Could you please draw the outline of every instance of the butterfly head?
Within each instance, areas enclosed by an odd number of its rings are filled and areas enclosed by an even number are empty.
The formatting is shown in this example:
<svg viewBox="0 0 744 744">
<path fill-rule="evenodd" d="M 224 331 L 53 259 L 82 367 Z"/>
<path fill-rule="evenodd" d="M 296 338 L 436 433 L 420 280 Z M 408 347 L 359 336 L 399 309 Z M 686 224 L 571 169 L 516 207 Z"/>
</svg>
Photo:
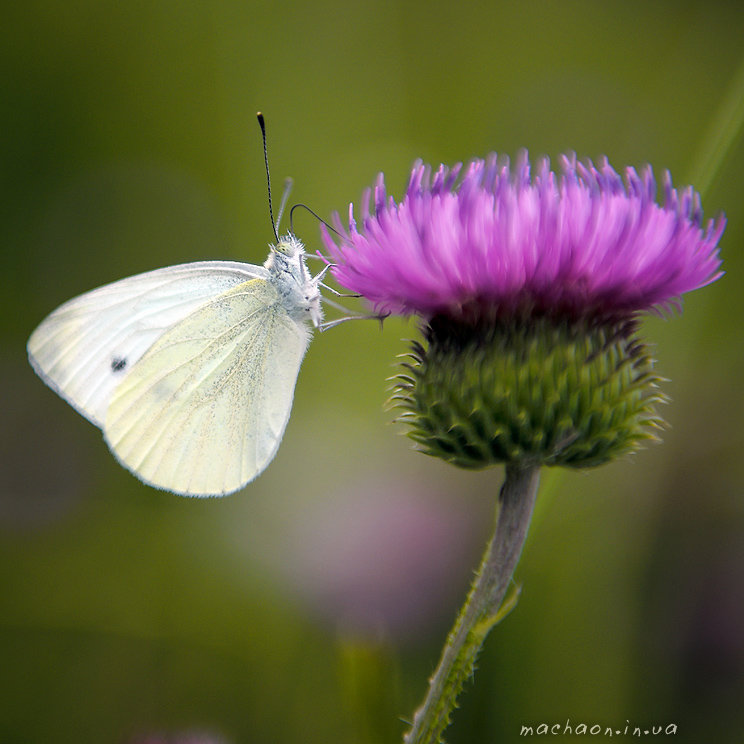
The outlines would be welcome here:
<svg viewBox="0 0 744 744">
<path fill-rule="evenodd" d="M 291 233 L 289 233 L 279 238 L 276 245 L 270 245 L 269 253 L 264 265 L 266 269 L 275 274 L 279 274 L 288 272 L 299 272 L 300 275 L 304 274 L 304 260 L 305 252 L 303 243 Z"/>
<path fill-rule="evenodd" d="M 272 246 L 272 251 L 288 258 L 294 258 L 303 255 L 305 252 L 303 243 L 300 240 L 290 233 L 280 237 L 276 246 Z"/>
<path fill-rule="evenodd" d="M 318 287 L 324 273 L 313 279 L 305 264 L 306 255 L 303 243 L 289 232 L 280 238 L 276 245 L 272 246 L 268 257 L 264 265 L 272 277 L 272 281 L 276 287 L 290 315 L 298 320 L 308 320 L 317 328 L 322 322 L 321 296 Z"/>
</svg>

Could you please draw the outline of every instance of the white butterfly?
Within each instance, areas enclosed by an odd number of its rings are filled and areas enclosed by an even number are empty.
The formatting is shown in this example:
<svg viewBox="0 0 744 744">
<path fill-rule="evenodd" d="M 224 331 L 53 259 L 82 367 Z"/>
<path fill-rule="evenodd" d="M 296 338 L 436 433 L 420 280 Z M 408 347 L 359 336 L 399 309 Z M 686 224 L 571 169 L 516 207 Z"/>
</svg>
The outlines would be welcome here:
<svg viewBox="0 0 744 744">
<path fill-rule="evenodd" d="M 114 282 L 68 301 L 46 318 L 33 333 L 28 342 L 29 361 L 42 380 L 103 432 L 105 440 L 118 461 L 147 484 L 188 496 L 224 495 L 236 491 L 258 476 L 274 458 L 288 421 L 298 372 L 313 330 L 322 326 L 320 284 L 329 266 L 313 278 L 307 268 L 303 244 L 290 233 L 272 246 L 264 266 L 224 261 L 198 262 L 168 267 Z"/>
</svg>

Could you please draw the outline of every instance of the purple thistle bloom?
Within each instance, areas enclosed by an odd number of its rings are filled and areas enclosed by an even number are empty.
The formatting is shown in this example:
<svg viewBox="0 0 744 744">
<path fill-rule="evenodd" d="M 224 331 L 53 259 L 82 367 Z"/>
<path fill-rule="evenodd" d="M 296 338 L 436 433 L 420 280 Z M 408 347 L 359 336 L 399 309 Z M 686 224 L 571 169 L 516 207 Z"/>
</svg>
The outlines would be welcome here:
<svg viewBox="0 0 744 744">
<path fill-rule="evenodd" d="M 639 311 L 680 307 L 680 295 L 715 281 L 721 275 L 718 245 L 726 223 L 722 216 L 703 227 L 699 195 L 690 187 L 678 192 L 665 172 L 663 205 L 656 202 L 656 183 L 649 165 L 640 174 L 628 167 L 623 180 L 604 158 L 599 166 L 578 163 L 574 155 L 562 157 L 562 175 L 556 175 L 544 158 L 532 178 L 526 152 L 513 168 L 496 156 L 433 172 L 420 162 L 414 166 L 404 198 L 398 203 L 387 195 L 381 174 L 374 190 L 374 215 L 370 211 L 371 190 L 363 197 L 362 230 L 357 229 L 351 204 L 348 229 L 335 214 L 336 237 L 321 225 L 324 242 L 335 264 L 332 271 L 339 283 L 369 300 L 378 313 L 419 314 L 422 340 L 413 340 L 394 378 L 392 401 L 420 451 L 462 468 L 479 469 L 504 462 L 507 475 L 499 497 L 495 530 L 464 606 L 450 635 L 422 706 L 416 712 L 404 742 L 440 741 L 465 678 L 474 671 L 478 648 L 496 619 L 525 537 L 536 495 L 538 471 L 542 466 L 595 467 L 638 449 L 643 441 L 659 441 L 654 431 L 664 426 L 655 408 L 666 401 L 647 348 L 637 335 Z"/>
<path fill-rule="evenodd" d="M 487 160 L 473 160 L 466 168 L 441 166 L 432 178 L 430 168 L 419 162 L 413 168 L 405 196 L 399 204 L 387 195 L 381 173 L 374 190 L 374 215 L 369 208 L 371 189 L 363 197 L 363 230 L 358 232 L 350 204 L 348 231 L 336 214 L 333 221 L 341 236 L 338 244 L 323 227 L 323 239 L 336 265 L 332 272 L 341 285 L 366 297 L 380 313 L 417 314 L 429 318 L 440 313 L 457 316 L 467 308 L 489 308 L 508 313 L 525 308 L 542 312 L 605 316 L 679 305 L 680 294 L 703 286 L 721 277 L 717 245 L 726 224 L 722 216 L 703 227 L 699 195 L 690 187 L 677 192 L 667 171 L 664 176 L 664 204 L 655 202 L 656 183 L 650 165 L 640 174 L 627 167 L 624 182 L 604 158 L 599 167 L 577 162 L 574 155 L 562 157 L 563 175 L 555 175 L 545 158 L 538 163 L 536 176 L 531 179 L 527 153 L 522 153 L 514 170 L 493 153 Z"/>
</svg>

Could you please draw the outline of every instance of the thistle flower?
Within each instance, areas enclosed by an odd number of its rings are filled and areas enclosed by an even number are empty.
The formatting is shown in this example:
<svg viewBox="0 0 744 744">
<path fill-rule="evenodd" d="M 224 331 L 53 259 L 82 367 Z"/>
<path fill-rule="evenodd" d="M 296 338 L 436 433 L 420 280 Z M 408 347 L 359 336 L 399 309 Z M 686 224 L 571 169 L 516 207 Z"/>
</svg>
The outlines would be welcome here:
<svg viewBox="0 0 744 744">
<path fill-rule="evenodd" d="M 530 180 L 530 164 L 524 153 L 512 173 L 507 159 L 500 164 L 496 156 L 472 161 L 458 181 L 462 166 L 440 167 L 432 179 L 430 167 L 416 163 L 404 198 L 398 206 L 386 193 L 382 173 L 374 190 L 375 215 L 369 214 L 370 189 L 363 198 L 363 233 L 358 232 L 351 207 L 348 232 L 335 220 L 344 240 L 338 246 L 324 230 L 324 241 L 337 265 L 332 272 L 341 284 L 367 297 L 379 312 L 421 315 L 426 318 L 441 314 L 455 316 L 485 310 L 508 313 L 524 308 L 559 315 L 606 316 L 668 306 L 683 293 L 712 282 L 721 275 L 716 247 L 724 227 L 724 220 L 710 221 L 703 231 L 699 195 L 689 187 L 680 194 L 673 188 L 668 171 L 664 176 L 664 205 L 655 203 L 656 184 L 650 166 L 639 176 L 633 168 L 627 168 L 625 184 L 605 159 L 600 166 L 578 163 L 574 155 L 562 157 L 563 176 L 556 176 L 546 159 L 540 160 L 534 180 Z"/>
<path fill-rule="evenodd" d="M 650 166 L 639 175 L 633 168 L 626 169 L 624 181 L 604 159 L 600 165 L 578 163 L 574 155 L 562 157 L 562 176 L 551 171 L 547 158 L 539 162 L 533 179 L 526 153 L 513 168 L 495 155 L 471 162 L 466 168 L 441 166 L 434 175 L 420 162 L 414 166 L 404 198 L 398 203 L 387 195 L 381 174 L 374 189 L 374 212 L 370 212 L 371 189 L 364 195 L 361 232 L 350 205 L 348 228 L 335 215 L 336 240 L 323 227 L 323 239 L 336 265 L 332 272 L 341 285 L 364 296 L 378 312 L 420 316 L 426 343 L 414 342 L 393 394 L 422 450 L 464 467 L 482 467 L 496 462 L 595 466 L 634 448 L 662 423 L 655 408 L 663 399 L 648 351 L 636 334 L 640 311 L 679 309 L 682 294 L 710 283 L 721 275 L 717 245 L 726 223 L 723 217 L 704 225 L 699 195 L 689 187 L 678 193 L 665 172 L 663 204 L 655 202 L 656 183 Z"/>
<path fill-rule="evenodd" d="M 564 156 L 562 176 L 556 176 L 543 159 L 533 180 L 525 153 L 514 168 L 493 156 L 450 169 L 441 166 L 433 177 L 427 165 L 415 164 L 404 199 L 399 204 L 387 196 L 381 175 L 374 190 L 374 213 L 369 212 L 370 191 L 363 200 L 363 229 L 358 231 L 351 206 L 346 229 L 336 214 L 337 241 L 322 227 L 324 241 L 336 265 L 332 270 L 339 283 L 368 299 L 377 312 L 419 316 L 425 343 L 414 341 L 392 394 L 422 451 L 462 467 L 479 468 L 502 462 L 506 465 L 494 530 L 466 600 L 448 638 L 423 703 L 414 714 L 405 744 L 439 743 L 465 681 L 473 675 L 477 655 L 491 628 L 507 610 L 500 610 L 528 530 L 542 465 L 594 466 L 637 448 L 662 422 L 655 409 L 663 399 L 648 351 L 636 334 L 640 312 L 680 307 L 679 296 L 720 277 L 717 245 L 725 225 L 723 217 L 703 227 L 699 196 L 690 188 L 678 193 L 665 173 L 663 204 L 656 204 L 653 171 L 627 169 L 624 181 L 604 160 L 598 168 Z"/>
</svg>

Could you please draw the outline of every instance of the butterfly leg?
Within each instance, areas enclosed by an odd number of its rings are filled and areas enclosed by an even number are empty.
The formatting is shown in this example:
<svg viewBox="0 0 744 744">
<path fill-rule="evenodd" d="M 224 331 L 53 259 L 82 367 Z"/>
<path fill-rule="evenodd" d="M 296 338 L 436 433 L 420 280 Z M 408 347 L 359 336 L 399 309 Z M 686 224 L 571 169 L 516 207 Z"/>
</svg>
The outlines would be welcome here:
<svg viewBox="0 0 744 744">
<path fill-rule="evenodd" d="M 342 293 L 338 291 L 332 287 L 320 281 L 319 286 L 335 295 L 336 296 L 342 298 L 359 298 L 363 295 L 356 293 Z"/>
<path fill-rule="evenodd" d="M 386 313 L 384 314 L 375 314 L 363 315 L 347 316 L 322 323 L 318 326 L 318 330 L 322 332 L 348 321 L 355 320 L 370 320 L 372 319 L 379 320 L 381 327 L 383 322 L 391 313 Z"/>
</svg>

